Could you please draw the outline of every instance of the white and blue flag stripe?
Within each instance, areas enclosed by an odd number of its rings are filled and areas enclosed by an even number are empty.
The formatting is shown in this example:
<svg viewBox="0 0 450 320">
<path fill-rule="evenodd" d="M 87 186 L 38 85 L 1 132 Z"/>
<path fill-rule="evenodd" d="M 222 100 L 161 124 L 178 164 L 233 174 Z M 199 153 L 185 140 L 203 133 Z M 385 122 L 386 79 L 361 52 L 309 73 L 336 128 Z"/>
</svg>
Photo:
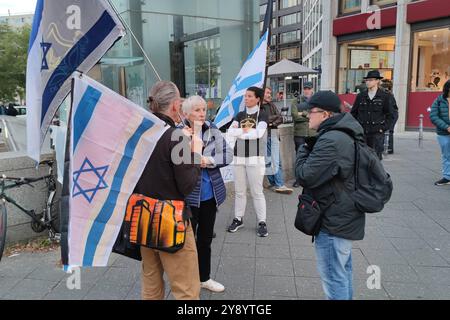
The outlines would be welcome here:
<svg viewBox="0 0 450 320">
<path fill-rule="evenodd" d="M 128 199 L 132 193 L 159 139 L 168 128 L 165 123 L 147 111 L 86 76 L 75 76 L 72 116 L 70 176 L 70 206 L 68 232 L 68 253 L 61 254 L 69 260 L 63 262 L 67 267 L 84 266 L 106 266 L 114 243 L 122 225 Z"/>
<path fill-rule="evenodd" d="M 88 0 L 84 1 L 62 0 L 38 0 L 36 8 L 30 40 L 27 68 L 27 90 L 26 94 L 27 112 L 27 135 L 28 155 L 38 162 L 40 157 L 40 148 L 51 121 L 60 105 L 70 91 L 71 87 L 70 79 L 74 71 L 86 73 L 94 66 L 114 43 L 119 38 L 125 34 L 125 30 L 114 11 L 106 0 Z"/>
<path fill-rule="evenodd" d="M 266 67 L 267 45 L 268 35 L 269 31 L 267 30 L 260 39 L 257 45 L 250 54 L 233 83 L 227 96 L 224 100 L 218 112 L 214 122 L 218 128 L 222 127 L 231 121 L 239 112 L 244 110 L 245 107 L 244 102 L 244 96 L 246 89 L 252 86 L 262 87 L 264 83 Z"/>
</svg>

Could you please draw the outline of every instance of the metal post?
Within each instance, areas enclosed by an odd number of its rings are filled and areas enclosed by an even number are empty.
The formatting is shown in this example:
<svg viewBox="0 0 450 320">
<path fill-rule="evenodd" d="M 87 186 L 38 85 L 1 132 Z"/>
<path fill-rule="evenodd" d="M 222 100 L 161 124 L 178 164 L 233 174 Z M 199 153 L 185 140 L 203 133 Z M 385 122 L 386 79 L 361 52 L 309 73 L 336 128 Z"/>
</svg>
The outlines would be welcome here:
<svg viewBox="0 0 450 320">
<path fill-rule="evenodd" d="M 419 119 L 419 148 L 423 148 L 423 121 L 424 115 L 422 114 L 420 114 Z"/>
</svg>

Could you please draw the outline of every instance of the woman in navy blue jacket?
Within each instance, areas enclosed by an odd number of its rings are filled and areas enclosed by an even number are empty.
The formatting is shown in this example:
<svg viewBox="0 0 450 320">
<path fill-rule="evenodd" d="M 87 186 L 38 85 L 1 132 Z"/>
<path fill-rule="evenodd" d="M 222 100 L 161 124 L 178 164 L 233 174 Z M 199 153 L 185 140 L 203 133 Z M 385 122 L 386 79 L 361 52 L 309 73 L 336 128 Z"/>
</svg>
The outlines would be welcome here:
<svg viewBox="0 0 450 320">
<path fill-rule="evenodd" d="M 226 195 L 226 189 L 219 169 L 228 165 L 232 162 L 233 156 L 233 152 L 226 142 L 222 134 L 213 123 L 206 121 L 206 115 L 207 105 L 204 99 L 199 96 L 192 96 L 184 101 L 182 107 L 183 112 L 186 118 L 186 124 L 192 134 L 197 135 L 202 139 L 204 143 L 201 163 L 202 173 L 194 190 L 185 200 L 186 205 L 190 206 L 192 213 L 192 223 L 196 239 L 198 255 L 201 287 L 214 292 L 221 292 L 225 290 L 224 286 L 210 278 L 211 260 L 211 245 L 213 237 L 217 208 L 225 201 Z"/>
</svg>

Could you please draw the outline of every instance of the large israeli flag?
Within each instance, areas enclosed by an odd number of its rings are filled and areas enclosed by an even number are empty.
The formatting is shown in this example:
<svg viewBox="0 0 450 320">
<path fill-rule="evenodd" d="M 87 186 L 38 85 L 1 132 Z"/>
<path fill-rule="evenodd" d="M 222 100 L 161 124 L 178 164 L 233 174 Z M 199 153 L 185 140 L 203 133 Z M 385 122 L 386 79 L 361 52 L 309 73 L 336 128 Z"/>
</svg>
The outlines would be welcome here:
<svg viewBox="0 0 450 320">
<path fill-rule="evenodd" d="M 114 243 L 122 225 L 127 203 L 159 139 L 168 128 L 163 121 L 147 111 L 88 77 L 75 73 L 72 114 L 70 177 L 70 204 L 68 234 L 68 267 L 85 266 L 106 266 Z"/>
<path fill-rule="evenodd" d="M 245 106 L 244 101 L 244 96 L 247 88 L 252 86 L 261 87 L 263 86 L 265 77 L 267 50 L 267 43 L 269 30 L 267 30 L 261 38 L 253 51 L 252 51 L 244 64 L 235 80 L 234 80 L 227 96 L 223 102 L 218 112 L 214 122 L 218 128 L 220 128 L 230 122 L 234 118 L 237 113 L 244 110 Z"/>
<path fill-rule="evenodd" d="M 28 155 L 39 162 L 41 144 L 51 121 L 60 105 L 71 89 L 70 77 L 74 71 L 87 72 L 96 64 L 117 39 L 125 34 L 125 30 L 114 11 L 106 0 L 38 0 L 37 2 L 31 35 L 28 55 L 26 87 L 27 121 L 27 143 Z"/>
</svg>

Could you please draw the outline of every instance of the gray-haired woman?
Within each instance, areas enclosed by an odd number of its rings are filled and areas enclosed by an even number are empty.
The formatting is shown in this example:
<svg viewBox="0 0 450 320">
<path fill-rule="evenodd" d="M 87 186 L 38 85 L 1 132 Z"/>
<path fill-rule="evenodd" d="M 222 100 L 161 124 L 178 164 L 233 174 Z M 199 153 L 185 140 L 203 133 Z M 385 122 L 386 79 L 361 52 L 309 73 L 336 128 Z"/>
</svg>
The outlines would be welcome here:
<svg viewBox="0 0 450 320">
<path fill-rule="evenodd" d="M 192 133 L 202 139 L 204 145 L 201 162 L 202 174 L 198 179 L 196 188 L 185 200 L 186 204 L 190 206 L 192 213 L 192 222 L 197 246 L 201 287 L 214 292 L 221 292 L 225 290 L 225 286 L 210 278 L 211 264 L 211 245 L 213 237 L 217 208 L 225 201 L 226 195 L 226 189 L 219 168 L 229 165 L 232 161 L 233 157 L 232 150 L 228 145 L 221 133 L 213 123 L 205 121 L 207 105 L 205 100 L 199 96 L 192 96 L 184 101 L 182 107 L 183 113 L 186 118 L 186 124 L 192 131 Z"/>
</svg>

